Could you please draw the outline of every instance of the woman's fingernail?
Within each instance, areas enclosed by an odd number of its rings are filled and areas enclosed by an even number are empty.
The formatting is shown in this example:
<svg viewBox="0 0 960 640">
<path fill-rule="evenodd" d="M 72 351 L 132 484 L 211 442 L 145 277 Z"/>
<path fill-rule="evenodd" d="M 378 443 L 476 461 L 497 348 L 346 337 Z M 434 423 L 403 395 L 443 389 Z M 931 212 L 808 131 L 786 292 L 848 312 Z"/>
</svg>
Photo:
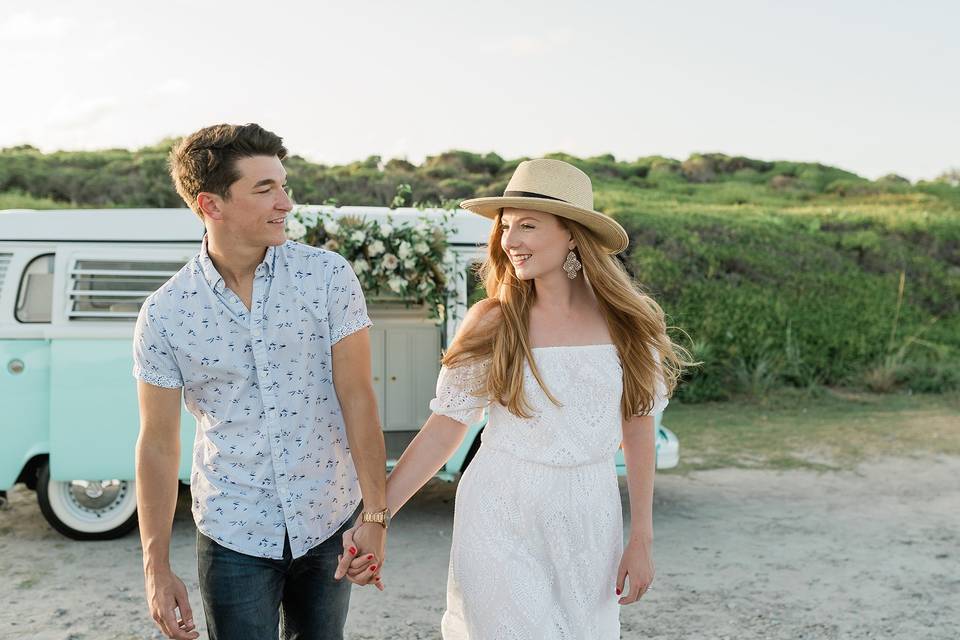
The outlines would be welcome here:
<svg viewBox="0 0 960 640">
<path fill-rule="evenodd" d="M 617 588 L 616 591 L 616 595 L 621 595 L 621 589 Z"/>
<path fill-rule="evenodd" d="M 368 561 L 369 560 L 372 560 L 374 557 L 373 553 L 367 556 Z"/>
<path fill-rule="evenodd" d="M 353 555 L 355 555 L 357 552 L 356 548 L 352 546 L 349 549 L 349 553 Z"/>
<path fill-rule="evenodd" d="M 375 566 L 377 565 L 373 565 L 368 569 L 372 572 L 375 571 L 377 567 Z"/>
</svg>

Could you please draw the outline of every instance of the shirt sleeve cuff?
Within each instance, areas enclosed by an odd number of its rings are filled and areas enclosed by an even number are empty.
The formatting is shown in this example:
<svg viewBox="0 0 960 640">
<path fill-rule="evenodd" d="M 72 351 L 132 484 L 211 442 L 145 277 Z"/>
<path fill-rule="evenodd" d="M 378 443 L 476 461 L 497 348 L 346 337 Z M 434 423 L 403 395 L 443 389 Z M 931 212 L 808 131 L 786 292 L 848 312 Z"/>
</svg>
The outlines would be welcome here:
<svg viewBox="0 0 960 640">
<path fill-rule="evenodd" d="M 183 386 L 183 382 L 180 378 L 147 371 L 139 367 L 134 367 L 133 374 L 134 377 L 154 386 L 165 388 L 178 388 Z"/>
<path fill-rule="evenodd" d="M 367 316 L 353 321 L 339 328 L 336 332 L 331 334 L 330 339 L 331 346 L 332 346 L 344 338 L 364 328 L 372 326 L 372 322 Z"/>
</svg>

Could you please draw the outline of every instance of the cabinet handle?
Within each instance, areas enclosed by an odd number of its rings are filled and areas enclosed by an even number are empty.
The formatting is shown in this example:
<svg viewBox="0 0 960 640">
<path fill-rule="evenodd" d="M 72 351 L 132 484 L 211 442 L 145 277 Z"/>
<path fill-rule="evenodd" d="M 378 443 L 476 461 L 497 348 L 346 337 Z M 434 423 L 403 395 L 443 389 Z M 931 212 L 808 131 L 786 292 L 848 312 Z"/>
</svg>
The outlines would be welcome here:
<svg viewBox="0 0 960 640">
<path fill-rule="evenodd" d="M 378 382 L 380 380 L 379 376 L 376 376 L 372 379 L 376 382 Z"/>
<path fill-rule="evenodd" d="M 24 361 L 17 359 L 12 359 L 8 364 L 8 371 L 13 374 L 18 374 L 22 373 L 25 368 Z"/>
<path fill-rule="evenodd" d="M 396 381 L 396 376 L 391 376 L 391 381 Z"/>
</svg>

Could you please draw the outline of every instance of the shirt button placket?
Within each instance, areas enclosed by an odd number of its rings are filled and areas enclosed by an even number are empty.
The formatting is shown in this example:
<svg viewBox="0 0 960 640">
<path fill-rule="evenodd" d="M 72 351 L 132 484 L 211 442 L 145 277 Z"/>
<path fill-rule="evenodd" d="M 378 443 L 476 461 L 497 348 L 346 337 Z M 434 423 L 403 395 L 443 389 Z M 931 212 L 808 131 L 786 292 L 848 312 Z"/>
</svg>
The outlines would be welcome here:
<svg viewBox="0 0 960 640">
<path fill-rule="evenodd" d="M 288 509 L 289 489 L 287 471 L 284 463 L 282 434 L 275 409 L 277 401 L 272 391 L 267 390 L 271 382 L 271 377 L 264 330 L 264 320 L 262 309 L 258 310 L 254 306 L 250 314 L 253 352 L 267 429 L 269 443 L 276 481 L 276 487 L 288 533 L 292 530 L 292 515 Z M 264 279 L 259 273 L 254 283 L 254 300 L 263 300 L 262 283 Z"/>
</svg>

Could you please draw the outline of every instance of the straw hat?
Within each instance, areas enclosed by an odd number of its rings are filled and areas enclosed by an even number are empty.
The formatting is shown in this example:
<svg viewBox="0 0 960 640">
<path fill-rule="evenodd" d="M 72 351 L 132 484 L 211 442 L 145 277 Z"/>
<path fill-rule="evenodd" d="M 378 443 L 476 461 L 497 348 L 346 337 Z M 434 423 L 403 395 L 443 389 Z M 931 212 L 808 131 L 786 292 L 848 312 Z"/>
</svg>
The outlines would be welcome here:
<svg viewBox="0 0 960 640">
<path fill-rule="evenodd" d="M 628 247 L 629 238 L 623 227 L 609 216 L 593 210 L 593 193 L 590 178 L 583 172 L 569 163 L 553 159 L 534 159 L 520 163 L 510 180 L 502 197 L 489 197 L 469 199 L 462 202 L 461 207 L 494 220 L 503 208 L 515 208 L 542 211 L 576 221 L 593 231 L 607 251 L 614 254 L 624 251 Z"/>
</svg>

